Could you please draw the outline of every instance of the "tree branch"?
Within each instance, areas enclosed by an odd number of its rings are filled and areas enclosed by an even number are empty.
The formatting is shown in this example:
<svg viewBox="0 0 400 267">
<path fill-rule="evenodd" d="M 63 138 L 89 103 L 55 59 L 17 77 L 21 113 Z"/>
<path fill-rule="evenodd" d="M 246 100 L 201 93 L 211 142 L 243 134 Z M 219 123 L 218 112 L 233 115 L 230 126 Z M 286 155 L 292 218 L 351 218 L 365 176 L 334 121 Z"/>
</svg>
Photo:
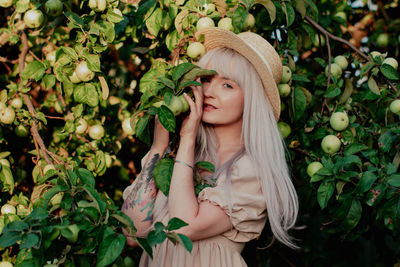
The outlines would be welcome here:
<svg viewBox="0 0 400 267">
<path fill-rule="evenodd" d="M 48 151 L 45 145 L 43 140 L 39 134 L 37 124 L 36 113 L 32 103 L 29 97 L 29 95 L 23 93 L 23 97 L 24 101 L 28 108 L 29 112 L 31 115 L 33 119 L 31 127 L 31 133 L 35 141 L 39 146 L 44 158 L 48 164 L 53 164 L 53 163 L 49 157 L 47 151 Z M 20 76 L 23 71 L 25 63 L 26 54 L 27 54 L 29 48 L 28 47 L 27 37 L 24 31 L 23 30 L 21 34 L 21 38 L 22 46 L 23 44 L 22 50 L 19 56 L 19 70 Z M 38 157 L 40 157 L 40 153 L 38 151 Z M 21 80 L 21 85 L 22 83 L 22 78 Z"/>
</svg>

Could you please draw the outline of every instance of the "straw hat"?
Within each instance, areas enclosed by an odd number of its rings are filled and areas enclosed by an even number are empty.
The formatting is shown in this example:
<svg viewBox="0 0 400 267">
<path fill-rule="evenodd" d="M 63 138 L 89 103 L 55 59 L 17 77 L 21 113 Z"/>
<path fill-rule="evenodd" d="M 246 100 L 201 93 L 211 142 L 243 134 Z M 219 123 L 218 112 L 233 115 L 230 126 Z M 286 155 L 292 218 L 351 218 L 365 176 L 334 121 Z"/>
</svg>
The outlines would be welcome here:
<svg viewBox="0 0 400 267">
<path fill-rule="evenodd" d="M 202 29 L 196 32 L 196 38 L 200 38 L 200 35 L 204 35 L 204 45 L 207 51 L 219 47 L 226 47 L 234 50 L 249 60 L 256 70 L 262 82 L 268 99 L 273 109 L 274 115 L 278 122 L 281 109 L 280 97 L 277 85 L 281 80 L 282 72 L 282 64 L 278 54 L 271 44 L 262 37 L 255 33 L 251 32 L 243 32 L 238 34 L 216 27 Z"/>
</svg>

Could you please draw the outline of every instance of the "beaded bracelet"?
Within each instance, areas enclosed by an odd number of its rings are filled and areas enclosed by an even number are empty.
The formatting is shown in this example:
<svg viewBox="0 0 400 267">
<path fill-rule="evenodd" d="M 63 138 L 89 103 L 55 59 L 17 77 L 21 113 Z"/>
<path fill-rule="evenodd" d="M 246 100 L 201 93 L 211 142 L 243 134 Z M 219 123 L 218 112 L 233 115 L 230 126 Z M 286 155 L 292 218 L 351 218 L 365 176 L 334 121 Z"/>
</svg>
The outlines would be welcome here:
<svg viewBox="0 0 400 267">
<path fill-rule="evenodd" d="M 192 166 L 189 164 L 183 161 L 177 160 L 175 160 L 175 162 L 180 163 L 186 166 L 191 168 L 193 171 L 193 166 Z"/>
</svg>

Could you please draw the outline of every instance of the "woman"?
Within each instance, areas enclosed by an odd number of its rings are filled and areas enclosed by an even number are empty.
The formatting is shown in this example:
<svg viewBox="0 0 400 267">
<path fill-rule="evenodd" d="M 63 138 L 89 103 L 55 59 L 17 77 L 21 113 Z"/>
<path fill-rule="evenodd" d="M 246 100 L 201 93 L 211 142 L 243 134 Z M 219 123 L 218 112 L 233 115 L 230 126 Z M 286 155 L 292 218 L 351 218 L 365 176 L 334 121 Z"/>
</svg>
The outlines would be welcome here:
<svg viewBox="0 0 400 267">
<path fill-rule="evenodd" d="M 280 58 L 272 46 L 264 39 L 255 33 L 248 32 L 237 34 L 217 28 L 209 28 L 197 32 L 197 38 L 204 34 L 204 42 L 207 52 L 198 63 L 201 67 L 216 70 L 218 75 L 202 79 L 203 86 L 193 88 L 194 100 L 184 95 L 190 106 L 190 113 L 183 122 L 180 134 L 181 139 L 177 153 L 168 197 L 157 190 L 151 175 L 152 170 L 157 161 L 165 152 L 169 143 L 168 133 L 156 119 L 153 144 L 149 152 L 142 161 L 143 170 L 134 183 L 125 190 L 123 211 L 133 219 L 139 235 L 145 236 L 152 227 L 152 222 L 161 221 L 166 224 L 170 218 L 177 217 L 189 224 L 175 232 L 187 235 L 193 242 L 193 249 L 191 253 L 187 252 L 183 246 L 166 241 L 153 249 L 154 258 L 152 261 L 144 252 L 139 266 L 247 266 L 240 254 L 246 242 L 259 236 L 268 218 L 273 234 L 278 240 L 292 248 L 296 247 L 287 232 L 295 223 L 298 211 L 298 202 L 296 193 L 289 176 L 284 150 L 284 143 L 277 127 L 280 111 L 280 100 L 276 83 L 280 82 L 282 71 Z M 214 187 L 204 188 L 196 198 L 193 180 L 193 164 L 201 160 L 206 160 L 215 164 L 216 172 L 211 175 L 204 174 L 204 177 L 212 177 L 217 179 Z M 134 241 L 128 238 L 128 245 L 136 245 Z"/>
</svg>

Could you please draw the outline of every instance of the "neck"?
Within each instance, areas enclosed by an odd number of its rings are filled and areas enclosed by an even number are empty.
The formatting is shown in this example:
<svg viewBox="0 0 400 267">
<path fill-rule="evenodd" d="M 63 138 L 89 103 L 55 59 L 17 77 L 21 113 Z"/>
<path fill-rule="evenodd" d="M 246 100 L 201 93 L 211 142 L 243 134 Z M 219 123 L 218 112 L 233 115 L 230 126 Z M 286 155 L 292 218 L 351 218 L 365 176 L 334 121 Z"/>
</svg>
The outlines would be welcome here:
<svg viewBox="0 0 400 267">
<path fill-rule="evenodd" d="M 214 125 L 214 130 L 217 138 L 218 144 L 217 153 L 229 150 L 230 151 L 236 151 L 243 147 L 244 143 L 243 139 L 241 137 L 242 120 L 239 121 L 233 124 L 225 125 Z"/>
</svg>

